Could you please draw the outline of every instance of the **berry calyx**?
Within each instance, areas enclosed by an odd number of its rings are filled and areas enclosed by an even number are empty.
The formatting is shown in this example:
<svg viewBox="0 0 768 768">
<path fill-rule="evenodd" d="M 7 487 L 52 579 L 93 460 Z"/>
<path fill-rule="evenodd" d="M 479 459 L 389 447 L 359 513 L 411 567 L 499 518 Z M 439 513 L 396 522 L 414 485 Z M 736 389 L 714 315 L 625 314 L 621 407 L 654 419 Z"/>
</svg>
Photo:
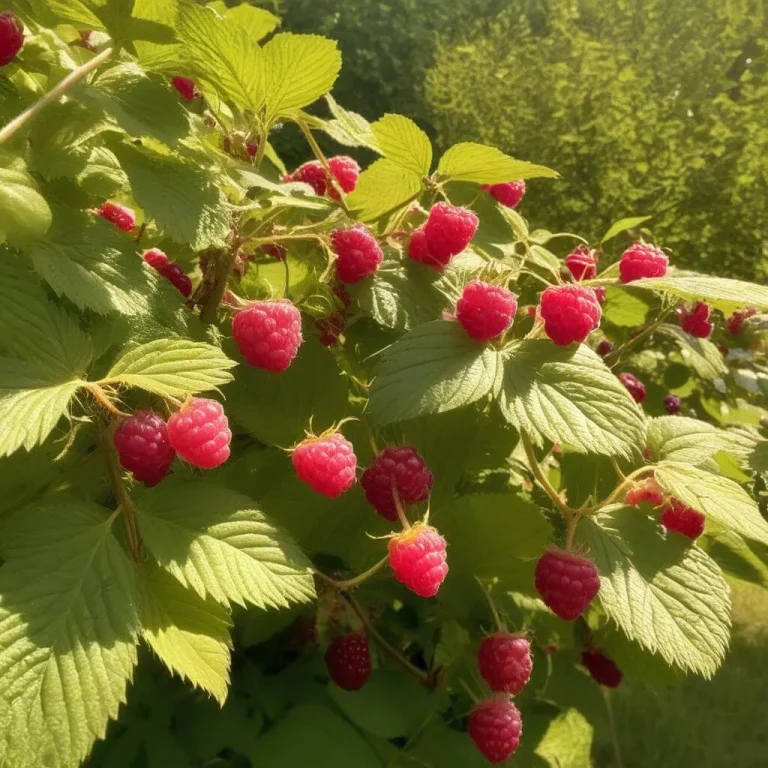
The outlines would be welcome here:
<svg viewBox="0 0 768 768">
<path fill-rule="evenodd" d="M 614 350 L 615 346 L 610 340 L 604 339 L 598 345 L 596 349 L 597 354 L 601 357 L 605 357 L 610 354 Z"/>
<path fill-rule="evenodd" d="M 170 417 L 167 424 L 169 442 L 181 458 L 193 465 L 205 469 L 212 469 L 224 463 L 230 455 L 231 432 L 228 426 L 228 421 L 221 404 L 214 400 L 203 398 L 192 398 Z"/>
<path fill-rule="evenodd" d="M 681 534 L 692 540 L 697 539 L 704 531 L 706 520 L 705 515 L 685 505 L 677 499 L 671 499 L 669 503 L 662 511 L 660 519 L 661 525 L 667 529 Z"/>
<path fill-rule="evenodd" d="M 482 185 L 482 189 L 486 191 L 499 202 L 506 207 L 514 208 L 520 203 L 524 196 L 526 191 L 526 186 L 524 180 L 516 180 L 508 182 L 490 185 Z"/>
<path fill-rule="evenodd" d="M 566 346 L 574 342 L 583 342 L 591 332 L 599 326 L 602 314 L 601 308 L 593 289 L 578 285 L 565 285 L 547 288 L 541 295 L 539 312 L 544 322 L 544 330 L 548 337 L 560 346 Z"/>
<path fill-rule="evenodd" d="M 579 281 L 587 279 L 592 279 L 596 276 L 598 252 L 583 245 L 576 247 L 565 259 L 564 262 L 575 281 Z"/>
<path fill-rule="evenodd" d="M 640 503 L 646 502 L 656 507 L 664 504 L 664 492 L 654 478 L 646 478 L 643 483 L 635 486 L 626 492 L 623 502 L 629 506 L 639 506 Z"/>
<path fill-rule="evenodd" d="M 414 526 L 391 538 L 388 543 L 389 563 L 397 580 L 420 597 L 428 598 L 436 595 L 449 570 L 446 561 L 446 541 L 434 527 L 417 522 Z"/>
<path fill-rule="evenodd" d="M 736 336 L 742 334 L 744 323 L 748 318 L 753 316 L 757 313 L 757 309 L 753 307 L 749 307 L 743 310 L 734 312 L 726 321 L 726 328 L 729 334 Z"/>
<path fill-rule="evenodd" d="M 190 101 L 195 99 L 200 94 L 197 90 L 195 82 L 189 78 L 181 76 L 176 76 L 171 79 L 171 83 L 174 88 L 185 100 Z"/>
<path fill-rule="evenodd" d="M 299 479 L 308 484 L 317 492 L 329 498 L 336 498 L 349 489 L 355 481 L 357 461 L 352 444 L 338 431 L 323 435 L 308 437 L 293 450 L 292 461 Z"/>
<path fill-rule="evenodd" d="M 396 489 L 403 504 L 413 504 L 425 501 L 429 498 L 434 479 L 425 462 L 413 446 L 390 446 L 381 451 L 361 476 L 360 484 L 364 491 L 367 500 L 381 516 L 388 520 L 393 521 L 397 519 L 397 508 L 392 488 Z"/>
<path fill-rule="evenodd" d="M 531 650 L 529 641 L 522 636 L 503 632 L 498 632 L 485 638 L 478 649 L 477 661 L 480 674 L 494 692 L 514 695 L 520 692 L 530 679 L 532 668 Z"/>
<path fill-rule="evenodd" d="M 664 397 L 663 404 L 666 412 L 671 415 L 677 415 L 680 411 L 682 402 L 679 396 L 673 394 L 669 394 Z"/>
<path fill-rule="evenodd" d="M 334 638 L 327 648 L 324 659 L 331 680 L 342 689 L 351 691 L 358 690 L 364 685 L 371 673 L 371 659 L 368 641 L 365 635 L 361 633 L 350 633 Z"/>
<path fill-rule="evenodd" d="M 192 281 L 179 265 L 169 260 L 166 254 L 158 248 L 153 248 L 145 251 L 143 255 L 144 260 L 162 276 L 174 285 L 183 296 L 187 297 L 191 294 L 192 288 Z"/>
<path fill-rule="evenodd" d="M 684 307 L 680 308 L 678 312 L 682 329 L 689 334 L 697 338 L 708 338 L 713 332 L 714 326 L 710 319 L 711 308 L 708 304 L 701 302 L 697 302 L 691 310 Z"/>
<path fill-rule="evenodd" d="M 625 250 L 622 255 L 619 266 L 620 278 L 621 283 L 628 283 L 638 279 L 663 277 L 666 273 L 669 259 L 662 250 L 644 242 L 638 241 Z"/>
<path fill-rule="evenodd" d="M 350 284 L 355 283 L 374 274 L 383 260 L 383 252 L 376 239 L 373 235 L 365 226 L 359 224 L 347 229 L 337 229 L 331 232 L 330 239 L 337 258 L 335 263 L 338 277 L 342 282 Z"/>
<path fill-rule="evenodd" d="M 517 751 L 522 733 L 522 721 L 520 713 L 512 701 L 505 697 L 498 697 L 479 702 L 470 714 L 468 725 L 468 734 L 478 749 L 491 764 L 503 763 Z"/>
<path fill-rule="evenodd" d="M 481 341 L 487 341 L 499 337 L 511 326 L 517 310 L 517 296 L 504 287 L 477 280 L 466 285 L 456 306 L 456 318 L 469 337 Z"/>
<path fill-rule="evenodd" d="M 623 674 L 614 661 L 609 658 L 599 651 L 586 650 L 581 653 L 581 660 L 582 664 L 587 670 L 593 679 L 601 685 L 610 688 L 615 688 L 619 686 L 623 678 Z"/>
<path fill-rule="evenodd" d="M 132 473 L 136 480 L 143 483 L 147 487 L 152 487 L 158 484 L 168 473 L 175 457 L 176 453 L 169 440 L 166 422 L 160 415 L 150 410 L 140 410 L 120 423 L 114 434 L 114 442 L 121 466 Z"/>
<path fill-rule="evenodd" d="M 248 364 L 273 373 L 280 373 L 287 369 L 297 354 L 302 341 L 301 315 L 298 309 L 287 299 L 273 301 L 255 301 L 235 314 L 232 323 L 232 333 L 240 351 Z"/>
<path fill-rule="evenodd" d="M 537 563 L 535 571 L 535 586 L 545 604 L 560 618 L 567 621 L 572 621 L 582 615 L 599 591 L 600 583 L 598 571 L 594 564 L 585 558 L 572 553 L 559 550 L 551 550 L 544 553 Z"/>
<path fill-rule="evenodd" d="M 24 28 L 21 22 L 10 12 L 0 13 L 0 66 L 8 65 L 17 55 L 24 45 Z"/>
<path fill-rule="evenodd" d="M 646 389 L 644 384 L 636 377 L 630 373 L 626 372 L 618 375 L 617 377 L 622 384 L 627 390 L 635 401 L 635 402 L 639 404 L 643 403 L 646 398 Z"/>
<path fill-rule="evenodd" d="M 105 202 L 97 211 L 98 215 L 115 225 L 119 229 L 125 232 L 131 232 L 135 225 L 135 214 L 133 210 L 125 206 L 110 202 Z"/>
<path fill-rule="evenodd" d="M 451 205 L 445 202 L 440 202 L 431 207 L 426 224 L 414 231 L 409 242 L 409 257 L 441 272 L 454 256 L 462 252 L 474 237 L 479 221 L 476 215 L 469 209 Z"/>
</svg>

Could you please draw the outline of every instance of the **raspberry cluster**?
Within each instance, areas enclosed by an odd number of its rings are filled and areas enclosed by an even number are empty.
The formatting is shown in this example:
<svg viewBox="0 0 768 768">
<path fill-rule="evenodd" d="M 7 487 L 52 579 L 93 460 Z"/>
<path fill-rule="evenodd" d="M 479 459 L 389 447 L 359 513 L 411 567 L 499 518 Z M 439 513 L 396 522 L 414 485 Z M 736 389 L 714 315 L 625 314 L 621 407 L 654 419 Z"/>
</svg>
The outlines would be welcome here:
<svg viewBox="0 0 768 768">
<path fill-rule="evenodd" d="M 328 173 L 321 163 L 317 160 L 304 163 L 292 173 L 283 177 L 283 182 L 301 182 L 309 184 L 318 196 L 328 195 L 331 199 L 339 200 L 339 193 L 329 181 Z M 346 156 L 336 156 L 328 159 L 328 168 L 331 175 L 344 193 L 349 194 L 355 189 L 360 172 L 359 164 L 353 158 Z"/>
<path fill-rule="evenodd" d="M 14 59 L 22 48 L 24 44 L 24 28 L 21 22 L 10 12 L 4 12 L 0 14 L 0 67 L 10 64 Z"/>
<path fill-rule="evenodd" d="M 301 315 L 298 309 L 287 299 L 275 301 L 255 301 L 250 303 L 248 307 L 236 313 L 232 322 L 232 335 L 239 349 L 248 364 L 273 373 L 279 373 L 286 370 L 298 353 L 302 340 Z"/>
<path fill-rule="evenodd" d="M 684 331 L 697 338 L 708 338 L 712 333 L 714 329 L 714 325 L 710 320 L 711 309 L 709 305 L 703 302 L 698 302 L 691 308 L 681 307 L 678 311 L 681 326 Z"/>
<path fill-rule="evenodd" d="M 517 180 L 508 182 L 490 185 L 482 185 L 482 189 L 486 191 L 499 202 L 506 207 L 515 208 L 522 200 L 526 191 L 526 186 L 524 180 Z"/>
<path fill-rule="evenodd" d="M 125 206 L 110 202 L 105 202 L 97 211 L 98 215 L 115 225 L 119 229 L 125 232 L 131 232 L 135 225 L 136 218 L 133 210 Z"/>
<path fill-rule="evenodd" d="M 471 338 L 484 342 L 500 337 L 512 324 L 514 316 L 517 311 L 517 296 L 503 286 L 499 286 L 476 280 L 466 285 L 456 306 L 456 319 Z"/>
<path fill-rule="evenodd" d="M 469 209 L 451 205 L 445 202 L 438 202 L 431 208 L 426 223 L 412 233 L 409 243 L 408 252 L 411 259 L 418 261 L 439 271 L 443 270 L 453 257 L 460 253 L 467 247 L 474 236 L 479 223 L 478 217 Z"/>
<path fill-rule="evenodd" d="M 544 330 L 548 337 L 560 346 L 566 346 L 574 342 L 583 342 L 591 332 L 599 326 L 602 314 L 601 308 L 593 289 L 578 285 L 564 285 L 547 288 L 540 297 L 539 313 L 544 321 Z"/>
<path fill-rule="evenodd" d="M 143 255 L 144 260 L 162 276 L 174 285 L 179 292 L 185 297 L 190 296 L 192 289 L 192 284 L 191 280 L 181 268 L 178 264 L 169 260 L 166 254 L 158 248 L 153 248 L 145 251 Z"/>
</svg>

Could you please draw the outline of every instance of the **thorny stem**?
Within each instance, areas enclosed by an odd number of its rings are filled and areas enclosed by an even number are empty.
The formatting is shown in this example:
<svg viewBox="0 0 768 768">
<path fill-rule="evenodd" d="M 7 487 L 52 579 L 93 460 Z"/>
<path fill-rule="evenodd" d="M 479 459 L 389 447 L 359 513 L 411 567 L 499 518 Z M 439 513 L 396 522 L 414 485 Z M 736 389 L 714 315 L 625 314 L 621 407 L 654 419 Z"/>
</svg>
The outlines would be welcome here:
<svg viewBox="0 0 768 768">
<path fill-rule="evenodd" d="M 479 585 L 487 601 L 497 629 L 500 631 L 506 631 L 506 627 L 494 603 L 489 590 L 487 586 L 483 583 L 479 577 L 475 576 L 475 579 Z"/>
<path fill-rule="evenodd" d="M 344 197 L 344 192 L 339 186 L 330 170 L 328 162 L 309 128 L 302 121 L 298 121 L 297 123 L 310 146 L 315 156 L 322 165 L 327 174 L 328 184 L 332 185 L 339 195 L 339 202 L 345 213 L 349 214 L 350 212 Z"/>
<path fill-rule="evenodd" d="M 535 478 L 541 487 L 547 494 L 564 517 L 568 519 L 573 515 L 574 510 L 565 503 L 558 493 L 553 487 L 544 473 L 535 455 L 534 448 L 529 436 L 524 430 L 520 430 L 520 434 L 524 449 L 531 469 Z"/>
<path fill-rule="evenodd" d="M 85 388 L 94 399 L 106 410 L 112 415 L 116 417 L 127 417 L 130 415 L 119 410 L 108 397 L 100 385 L 96 383 L 85 383 Z"/>
<path fill-rule="evenodd" d="M 346 591 L 355 588 L 373 576 L 385 566 L 388 561 L 388 557 L 384 557 L 368 569 L 357 576 L 347 580 L 338 581 L 317 570 L 314 571 L 315 575 L 330 586 L 339 591 Z"/>
<path fill-rule="evenodd" d="M 627 350 L 652 333 L 664 322 L 674 309 L 674 307 L 669 307 L 660 314 L 657 319 L 641 331 L 614 350 L 610 354 L 606 355 L 605 361 L 608 366 L 612 368 L 616 365 Z"/>
</svg>

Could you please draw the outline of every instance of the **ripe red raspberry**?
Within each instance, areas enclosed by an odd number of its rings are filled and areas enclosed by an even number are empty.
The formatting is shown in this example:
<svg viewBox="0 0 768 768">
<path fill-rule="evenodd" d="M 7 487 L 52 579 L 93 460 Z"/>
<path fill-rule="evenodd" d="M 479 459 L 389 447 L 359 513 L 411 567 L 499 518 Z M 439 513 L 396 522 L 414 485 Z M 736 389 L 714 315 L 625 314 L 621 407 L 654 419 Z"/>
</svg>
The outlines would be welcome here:
<svg viewBox="0 0 768 768">
<path fill-rule="evenodd" d="M 430 255 L 424 224 L 422 226 L 414 230 L 409 240 L 408 247 L 408 256 L 412 259 L 442 271 L 443 264 Z"/>
<path fill-rule="evenodd" d="M 477 748 L 490 763 L 495 764 L 502 763 L 515 753 L 518 748 L 522 734 L 522 721 L 520 713 L 512 701 L 505 697 L 497 697 L 478 703 L 470 715 L 468 725 L 468 733 Z"/>
<path fill-rule="evenodd" d="M 614 350 L 614 344 L 608 340 L 602 340 L 598 345 L 596 349 L 597 354 L 604 358 Z"/>
<path fill-rule="evenodd" d="M 350 488 L 355 481 L 357 462 L 352 444 L 339 432 L 325 435 L 307 438 L 296 447 L 292 454 L 292 461 L 299 479 L 307 483 L 317 492 L 330 498 L 336 498 Z"/>
<path fill-rule="evenodd" d="M 535 571 L 535 585 L 545 604 L 559 617 L 567 621 L 572 621 L 582 615 L 599 591 L 600 583 L 597 567 L 588 560 L 572 553 L 558 550 L 552 550 L 544 553 L 537 563 Z"/>
<path fill-rule="evenodd" d="M 662 511 L 659 523 L 667 529 L 681 534 L 692 540 L 696 540 L 704 531 L 706 519 L 703 514 L 685 505 L 677 499 L 671 499 L 669 503 Z"/>
<path fill-rule="evenodd" d="M 397 490 L 401 501 L 405 504 L 419 503 L 428 499 L 434 480 L 433 476 L 423 459 L 413 446 L 391 446 L 382 450 L 360 477 L 360 484 L 364 491 L 367 500 L 381 516 L 388 520 L 397 520 L 396 504 L 393 493 L 393 485 Z"/>
<path fill-rule="evenodd" d="M 698 301 L 691 310 L 684 307 L 678 308 L 678 314 L 681 326 L 684 331 L 697 338 L 707 338 L 712 334 L 714 327 L 710 319 L 711 308 L 705 303 Z"/>
<path fill-rule="evenodd" d="M 595 294 L 598 300 L 601 305 L 605 302 L 606 296 L 606 288 L 603 286 L 599 286 L 594 288 Z"/>
<path fill-rule="evenodd" d="M 376 239 L 365 226 L 359 224 L 347 229 L 337 229 L 332 231 L 330 237 L 333 248 L 337 256 L 336 263 L 337 277 L 344 283 L 355 283 L 374 274 L 383 260 L 383 252 Z"/>
<path fill-rule="evenodd" d="M 601 685 L 610 688 L 617 688 L 623 680 L 623 674 L 614 661 L 609 658 L 599 651 L 594 651 L 584 650 L 581 655 L 581 660 L 583 665 L 588 671 L 593 679 Z"/>
<path fill-rule="evenodd" d="M 361 633 L 351 633 L 334 638 L 330 643 L 325 654 L 325 662 L 331 680 L 341 688 L 351 691 L 358 690 L 364 685 L 371 673 L 371 659 L 369 646 L 366 636 Z"/>
<path fill-rule="evenodd" d="M 636 377 L 633 374 L 624 372 L 618 375 L 618 379 L 628 391 L 637 404 L 643 403 L 646 398 L 646 389 L 643 383 Z"/>
<path fill-rule="evenodd" d="M 188 101 L 194 100 L 199 94 L 197 90 L 195 82 L 189 78 L 180 76 L 172 77 L 171 84 L 183 98 Z"/>
<path fill-rule="evenodd" d="M 424 262 L 436 268 L 441 269 L 447 265 L 452 257 L 460 253 L 467 247 L 474 236 L 479 223 L 478 217 L 469 209 L 451 205 L 445 202 L 437 202 L 430 210 L 424 229 L 428 250 L 431 258 L 429 262 Z"/>
<path fill-rule="evenodd" d="M 436 595 L 449 570 L 446 560 L 446 541 L 435 528 L 418 522 L 412 527 L 393 537 L 388 541 L 389 562 L 396 579 L 420 597 L 428 598 Z"/>
<path fill-rule="evenodd" d="M 480 673 L 493 692 L 517 695 L 529 681 L 532 670 L 532 664 L 530 644 L 524 637 L 504 632 L 498 632 L 485 638 L 479 647 L 477 660 Z"/>
<path fill-rule="evenodd" d="M 743 330 L 743 326 L 745 321 L 757 313 L 756 307 L 749 307 L 744 310 L 735 312 L 727 319 L 726 324 L 727 331 L 732 335 L 740 335 Z"/>
<path fill-rule="evenodd" d="M 498 337 L 510 327 L 517 310 L 517 296 L 504 287 L 477 280 L 466 285 L 456 306 L 456 318 L 470 337 L 479 341 L 488 341 Z"/>
<path fill-rule="evenodd" d="M 121 230 L 127 232 L 131 232 L 135 225 L 135 212 L 128 207 L 106 201 L 97 211 L 100 216 L 112 223 Z"/>
<path fill-rule="evenodd" d="M 671 415 L 674 415 L 679 413 L 681 409 L 681 398 L 673 394 L 669 394 L 664 397 L 664 407 L 667 413 Z"/>
<path fill-rule="evenodd" d="M 625 494 L 624 503 L 630 506 L 638 506 L 642 502 L 647 502 L 656 507 L 664 504 L 664 492 L 658 484 L 653 478 L 646 478 L 643 483 L 632 488 Z"/>
<path fill-rule="evenodd" d="M 355 189 L 360 173 L 360 167 L 354 159 L 348 156 L 336 156 L 328 159 L 328 165 L 332 175 L 345 194 L 349 194 Z M 339 200 L 339 194 L 333 187 L 329 185 L 328 195 L 335 200 Z"/>
<path fill-rule="evenodd" d="M 22 23 L 10 12 L 0 13 L 0 66 L 8 65 L 16 56 L 23 46 L 24 42 L 24 29 Z"/>
<path fill-rule="evenodd" d="M 232 322 L 232 333 L 241 353 L 248 364 L 274 373 L 279 373 L 287 369 L 295 357 L 302 342 L 301 315 L 298 309 L 287 299 L 275 301 L 255 301 L 250 303 L 248 307 L 236 313 Z"/>
<path fill-rule="evenodd" d="M 153 248 L 145 251 L 143 255 L 144 260 L 151 266 L 161 275 L 174 285 L 183 296 L 187 297 L 191 294 L 192 288 L 192 283 L 190 279 L 184 272 L 178 264 L 170 261 L 164 252 L 157 248 Z"/>
<path fill-rule="evenodd" d="M 602 314 L 602 310 L 593 290 L 588 287 L 576 285 L 565 285 L 547 288 L 542 294 L 540 301 L 540 314 L 544 321 L 544 330 L 548 337 L 560 346 L 566 346 L 574 342 L 583 342 L 591 332 L 599 326 Z"/>
<path fill-rule="evenodd" d="M 619 268 L 621 283 L 628 283 L 637 279 L 662 277 L 666 274 L 668 263 L 668 257 L 663 251 L 649 244 L 638 241 L 625 250 L 621 257 Z"/>
<path fill-rule="evenodd" d="M 251 141 L 246 141 L 245 146 L 246 152 L 250 158 L 255 157 L 258 151 L 258 143 Z"/>
<path fill-rule="evenodd" d="M 167 424 L 168 436 L 171 445 L 182 459 L 195 466 L 205 469 L 212 469 L 225 462 L 230 454 L 231 431 L 228 427 L 228 421 L 221 404 L 213 400 L 202 398 L 192 398 L 170 417 Z"/>
<path fill-rule="evenodd" d="M 598 252 L 583 245 L 576 247 L 565 259 L 564 262 L 574 279 L 574 280 L 579 281 L 587 279 L 592 279 L 596 276 Z"/>
<path fill-rule="evenodd" d="M 509 182 L 491 185 L 482 185 L 482 189 L 488 191 L 490 195 L 503 205 L 510 208 L 514 208 L 520 203 L 524 196 L 526 191 L 526 186 L 524 180 L 518 180 Z"/>
<path fill-rule="evenodd" d="M 154 487 L 167 475 L 176 454 L 169 441 L 166 423 L 160 415 L 152 411 L 141 410 L 120 423 L 114 434 L 114 443 L 117 450 L 121 466 L 132 473 L 136 479 L 148 487 Z"/>
</svg>

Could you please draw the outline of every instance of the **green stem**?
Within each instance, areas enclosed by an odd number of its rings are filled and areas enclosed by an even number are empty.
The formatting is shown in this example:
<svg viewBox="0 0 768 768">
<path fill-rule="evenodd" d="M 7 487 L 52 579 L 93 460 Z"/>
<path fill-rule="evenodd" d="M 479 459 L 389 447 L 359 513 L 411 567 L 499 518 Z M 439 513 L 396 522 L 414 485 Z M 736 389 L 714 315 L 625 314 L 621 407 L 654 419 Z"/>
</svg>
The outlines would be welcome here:
<svg viewBox="0 0 768 768">
<path fill-rule="evenodd" d="M 506 627 L 494 603 L 489 590 L 479 577 L 475 576 L 475 579 L 482 590 L 487 601 L 497 629 L 502 632 L 506 631 Z"/>
<path fill-rule="evenodd" d="M 656 465 L 647 465 L 636 470 L 625 477 L 606 499 L 599 503 L 588 507 L 580 508 L 577 512 L 581 515 L 590 515 L 602 508 L 617 501 L 636 480 L 649 473 L 653 473 Z"/>
<path fill-rule="evenodd" d="M 388 562 L 388 556 L 383 558 L 368 569 L 357 576 L 347 580 L 338 581 L 317 570 L 314 571 L 315 575 L 338 591 L 346 591 L 355 588 L 379 572 Z"/>
<path fill-rule="evenodd" d="M 86 390 L 99 404 L 113 416 L 122 418 L 130 416 L 130 414 L 122 412 L 113 404 L 101 386 L 97 383 L 89 382 L 84 385 Z"/>
<path fill-rule="evenodd" d="M 652 333 L 662 324 L 675 308 L 671 307 L 661 313 L 657 319 L 639 333 L 625 342 L 606 356 L 605 361 L 608 366 L 612 368 L 616 366 L 621 358 L 627 350 Z"/>
<path fill-rule="evenodd" d="M 263 133 L 259 135 L 257 150 L 257 153 L 254 160 L 254 166 L 256 171 L 259 170 L 265 155 L 266 146 L 269 129 L 267 128 Z"/>
<path fill-rule="evenodd" d="M 581 514 L 577 513 L 571 516 L 568 520 L 565 544 L 565 550 L 569 552 L 573 550 L 573 546 L 576 527 L 578 522 L 581 518 Z"/>
<path fill-rule="evenodd" d="M 611 692 L 603 687 L 603 694 L 606 705 L 614 752 L 615 768 L 623 768 L 623 762 L 621 752 L 612 704 L 611 696 Z"/>
<path fill-rule="evenodd" d="M 214 271 L 212 285 L 209 293 L 204 297 L 200 317 L 202 322 L 208 324 L 216 323 L 219 307 L 227 288 L 229 277 L 233 269 L 238 250 L 237 246 L 233 244 L 229 250 L 219 254 L 213 267 Z"/>
<path fill-rule="evenodd" d="M 402 525 L 404 530 L 409 530 L 411 527 L 406 515 L 399 492 L 393 478 L 392 483 L 392 489 L 393 497 L 396 509 L 397 515 Z"/>
<path fill-rule="evenodd" d="M 549 481 L 536 458 L 534 448 L 529 436 L 524 430 L 520 430 L 521 439 L 530 467 L 535 478 L 541 487 L 547 494 L 564 517 L 568 520 L 574 514 L 574 510 L 565 503 Z"/>
</svg>

